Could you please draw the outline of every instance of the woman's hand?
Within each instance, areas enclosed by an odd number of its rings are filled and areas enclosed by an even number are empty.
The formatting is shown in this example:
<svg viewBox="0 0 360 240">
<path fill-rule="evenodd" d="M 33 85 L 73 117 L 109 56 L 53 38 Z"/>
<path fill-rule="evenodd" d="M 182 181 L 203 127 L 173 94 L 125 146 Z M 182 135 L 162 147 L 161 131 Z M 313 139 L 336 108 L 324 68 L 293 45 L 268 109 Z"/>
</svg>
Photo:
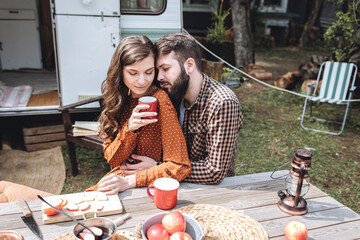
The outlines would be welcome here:
<svg viewBox="0 0 360 240">
<path fill-rule="evenodd" d="M 110 174 L 110 175 L 103 177 L 100 181 L 98 185 L 98 191 L 107 193 L 105 194 L 108 195 L 113 195 L 131 188 L 133 188 L 136 186 L 136 182 L 135 175 L 128 176 L 124 177 L 119 176 L 115 174 Z"/>
<path fill-rule="evenodd" d="M 157 162 L 153 159 L 149 157 L 133 154 L 132 154 L 130 159 L 129 159 L 121 164 L 120 167 L 122 171 L 125 175 L 130 175 L 134 174 L 138 171 L 146 170 L 151 168 L 157 165 Z M 138 163 L 131 163 L 132 161 L 136 162 Z"/>
<path fill-rule="evenodd" d="M 140 112 L 140 110 L 147 109 L 149 108 L 149 105 L 137 105 L 133 110 L 132 114 L 128 121 L 128 129 L 133 132 L 146 125 L 157 122 L 157 119 L 141 119 L 144 117 L 151 116 L 155 116 L 158 114 L 155 112 Z"/>
</svg>

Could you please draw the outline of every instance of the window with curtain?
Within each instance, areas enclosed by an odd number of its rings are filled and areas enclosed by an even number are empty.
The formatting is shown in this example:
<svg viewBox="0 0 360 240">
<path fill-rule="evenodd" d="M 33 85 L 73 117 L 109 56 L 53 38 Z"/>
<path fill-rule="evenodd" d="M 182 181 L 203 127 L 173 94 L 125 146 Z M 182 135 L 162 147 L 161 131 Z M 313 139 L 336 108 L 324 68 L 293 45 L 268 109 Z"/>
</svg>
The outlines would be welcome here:
<svg viewBox="0 0 360 240">
<path fill-rule="evenodd" d="M 262 12 L 268 12 L 285 13 L 287 10 L 288 0 L 260 0 L 260 6 L 259 11 Z"/>
<path fill-rule="evenodd" d="M 121 6 L 121 13 L 124 14 L 160 14 L 165 10 L 166 4 L 166 0 L 120 0 Z"/>
<path fill-rule="evenodd" d="M 193 12 L 191 11 L 202 12 L 210 12 L 217 8 L 218 4 L 218 0 L 182 0 L 183 2 L 183 10 Z"/>
</svg>

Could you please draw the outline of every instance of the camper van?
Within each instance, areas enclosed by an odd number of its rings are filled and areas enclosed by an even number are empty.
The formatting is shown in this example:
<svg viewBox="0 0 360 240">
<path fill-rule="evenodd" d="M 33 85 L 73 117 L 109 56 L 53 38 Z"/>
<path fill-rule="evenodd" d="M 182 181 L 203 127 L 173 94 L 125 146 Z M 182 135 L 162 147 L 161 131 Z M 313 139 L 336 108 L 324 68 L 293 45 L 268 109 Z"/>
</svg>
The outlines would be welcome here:
<svg viewBox="0 0 360 240">
<path fill-rule="evenodd" d="M 143 34 L 149 37 L 154 42 L 165 34 L 182 31 L 182 0 L 19 0 L 0 0 L 0 116 L 20 116 L 27 115 L 58 114 L 57 107 L 69 104 L 97 96 L 101 94 L 100 86 L 106 75 L 112 56 L 120 40 L 128 35 L 137 34 Z M 94 108 L 98 106 L 92 105 L 85 108 Z"/>
</svg>

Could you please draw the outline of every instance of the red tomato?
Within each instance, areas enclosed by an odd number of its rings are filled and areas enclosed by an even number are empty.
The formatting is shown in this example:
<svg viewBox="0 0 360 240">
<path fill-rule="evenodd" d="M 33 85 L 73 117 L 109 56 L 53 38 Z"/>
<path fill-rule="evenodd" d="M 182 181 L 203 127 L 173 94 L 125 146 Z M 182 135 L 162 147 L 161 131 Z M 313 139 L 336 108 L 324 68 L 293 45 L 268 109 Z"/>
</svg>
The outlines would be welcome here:
<svg viewBox="0 0 360 240">
<path fill-rule="evenodd" d="M 163 224 L 154 224 L 147 230 L 147 234 L 146 234 L 148 239 L 151 240 L 169 240 L 169 234 L 166 230 L 162 225 Z"/>
<path fill-rule="evenodd" d="M 305 225 L 305 224 L 302 223 L 297 221 L 292 221 L 288 223 L 287 224 L 285 227 L 285 235 L 287 240 L 306 240 L 308 233 L 308 231 Z"/>
</svg>

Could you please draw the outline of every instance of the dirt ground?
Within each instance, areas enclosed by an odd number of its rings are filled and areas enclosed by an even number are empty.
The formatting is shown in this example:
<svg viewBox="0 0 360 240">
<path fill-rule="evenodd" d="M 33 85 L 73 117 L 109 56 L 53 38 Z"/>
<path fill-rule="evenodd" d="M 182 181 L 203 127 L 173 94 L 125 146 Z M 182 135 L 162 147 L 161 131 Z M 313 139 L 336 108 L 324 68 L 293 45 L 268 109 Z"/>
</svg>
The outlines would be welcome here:
<svg viewBox="0 0 360 240">
<path fill-rule="evenodd" d="M 272 72 L 272 79 L 263 82 L 274 86 L 274 82 L 281 76 L 289 72 L 299 70 L 299 66 L 306 63 L 310 61 L 311 55 L 316 54 L 321 54 L 321 52 L 316 50 L 310 50 L 304 51 L 297 47 L 277 47 L 279 48 L 265 49 L 255 49 L 255 64 L 265 68 L 266 72 Z M 266 90 L 268 87 L 258 83 L 253 80 L 249 80 L 244 82 L 244 87 L 246 90 L 237 94 L 240 99 L 248 97 Z"/>
<path fill-rule="evenodd" d="M 269 83 L 273 83 L 277 78 L 286 73 L 298 70 L 301 64 L 305 64 L 310 61 L 311 54 L 321 54 L 321 52 L 317 50 L 307 50 L 305 51 L 297 47 L 284 47 L 282 48 L 274 48 L 270 50 L 261 49 L 255 51 L 255 64 L 264 67 L 268 71 L 272 73 L 273 75 L 272 81 L 269 81 Z"/>
</svg>

